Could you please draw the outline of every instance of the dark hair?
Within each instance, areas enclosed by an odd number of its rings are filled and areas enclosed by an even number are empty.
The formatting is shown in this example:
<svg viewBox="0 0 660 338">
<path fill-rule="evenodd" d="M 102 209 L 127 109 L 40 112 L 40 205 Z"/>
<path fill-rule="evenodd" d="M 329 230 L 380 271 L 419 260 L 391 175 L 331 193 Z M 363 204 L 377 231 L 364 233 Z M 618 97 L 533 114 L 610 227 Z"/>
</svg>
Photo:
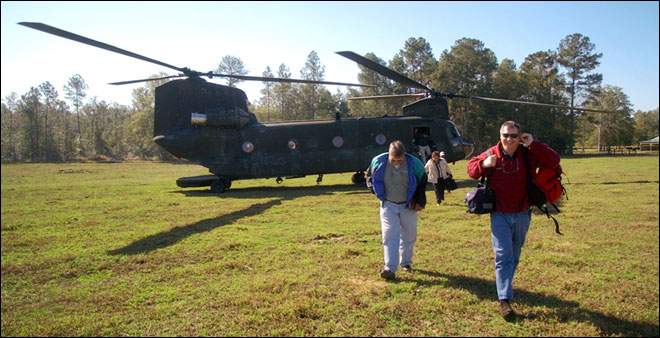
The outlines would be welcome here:
<svg viewBox="0 0 660 338">
<path fill-rule="evenodd" d="M 500 128 L 501 129 L 506 126 L 513 127 L 515 127 L 517 130 L 519 134 L 522 130 L 521 126 L 517 123 L 514 121 L 510 120 L 503 123 Z"/>
<path fill-rule="evenodd" d="M 404 156 L 406 151 L 404 144 L 400 141 L 399 140 L 395 140 L 390 143 L 388 152 L 395 157 L 399 158 L 400 157 Z"/>
</svg>

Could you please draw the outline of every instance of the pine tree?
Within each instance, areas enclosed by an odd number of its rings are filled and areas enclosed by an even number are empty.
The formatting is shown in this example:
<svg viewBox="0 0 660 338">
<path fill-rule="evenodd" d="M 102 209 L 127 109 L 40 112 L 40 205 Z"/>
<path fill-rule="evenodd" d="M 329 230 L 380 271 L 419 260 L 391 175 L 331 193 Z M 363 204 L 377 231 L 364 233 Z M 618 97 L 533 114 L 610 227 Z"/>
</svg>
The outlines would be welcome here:
<svg viewBox="0 0 660 338">
<path fill-rule="evenodd" d="M 64 87 L 66 98 L 71 101 L 75 109 L 77 123 L 76 136 L 75 134 L 74 144 L 75 150 L 78 155 L 82 155 L 83 151 L 82 144 L 82 132 L 81 123 L 80 110 L 83 105 L 83 99 L 85 98 L 88 87 L 83 78 L 78 74 L 74 74 L 69 80 L 66 86 Z"/>
<path fill-rule="evenodd" d="M 574 33 L 565 37 L 560 42 L 557 59 L 558 63 L 566 69 L 567 84 L 566 91 L 570 99 L 570 105 L 575 106 L 580 103 L 581 99 L 589 95 L 594 94 L 594 90 L 598 89 L 602 80 L 602 74 L 593 72 L 600 63 L 599 59 L 602 57 L 602 53 L 594 53 L 595 45 L 591 43 L 589 38 L 578 33 Z M 570 139 L 573 140 L 576 126 L 575 117 L 580 113 L 576 111 L 571 111 L 570 114 L 572 121 L 570 128 Z"/>
<path fill-rule="evenodd" d="M 241 59 L 238 57 L 230 55 L 225 55 L 227 56 L 223 56 L 216 70 L 221 74 L 232 75 L 247 75 L 248 73 Z M 227 85 L 231 87 L 235 87 L 238 82 L 243 81 L 235 78 L 227 77 Z"/>
</svg>

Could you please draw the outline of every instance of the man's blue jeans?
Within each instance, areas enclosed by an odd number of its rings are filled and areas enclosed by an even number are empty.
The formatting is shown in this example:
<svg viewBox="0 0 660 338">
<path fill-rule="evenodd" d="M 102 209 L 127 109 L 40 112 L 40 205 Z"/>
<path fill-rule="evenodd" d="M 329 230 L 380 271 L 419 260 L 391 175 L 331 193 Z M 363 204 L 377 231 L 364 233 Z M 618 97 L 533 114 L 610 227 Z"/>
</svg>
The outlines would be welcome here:
<svg viewBox="0 0 660 338">
<path fill-rule="evenodd" d="M 418 211 L 406 208 L 406 204 L 397 204 L 387 201 L 381 203 L 380 213 L 382 236 L 384 252 L 384 268 L 392 272 L 396 272 L 399 262 L 403 266 L 412 264 L 414 242 L 416 241 Z"/>
<path fill-rule="evenodd" d="M 495 269 L 498 298 L 502 300 L 506 299 L 510 301 L 513 297 L 512 283 L 517 266 L 519 262 L 522 247 L 525 241 L 526 235 L 530 225 L 531 211 L 525 211 L 518 213 L 507 213 L 495 212 L 491 213 L 491 232 L 492 246 L 495 256 Z"/>
</svg>

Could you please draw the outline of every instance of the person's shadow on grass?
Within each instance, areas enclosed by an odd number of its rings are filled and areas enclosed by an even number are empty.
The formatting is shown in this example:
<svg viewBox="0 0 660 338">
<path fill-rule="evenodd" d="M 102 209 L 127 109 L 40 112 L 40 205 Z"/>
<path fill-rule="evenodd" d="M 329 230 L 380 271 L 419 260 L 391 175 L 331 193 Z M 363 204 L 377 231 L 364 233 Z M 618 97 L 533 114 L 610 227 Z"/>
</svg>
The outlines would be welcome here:
<svg viewBox="0 0 660 338">
<path fill-rule="evenodd" d="M 519 289 L 515 289 L 515 302 L 532 306 L 553 308 L 554 312 L 539 314 L 534 312 L 523 314 L 517 321 L 542 317 L 551 318 L 559 322 L 574 321 L 589 322 L 598 327 L 602 335 L 609 336 L 613 335 L 632 336 L 659 336 L 659 328 L 657 324 L 638 322 L 617 318 L 613 316 L 582 308 L 578 302 L 564 300 L 558 297 Z M 496 286 L 494 281 L 473 277 L 449 274 L 423 270 L 415 270 L 415 272 L 434 278 L 431 280 L 413 280 L 419 285 L 439 285 L 469 291 L 481 299 L 495 299 Z"/>
</svg>

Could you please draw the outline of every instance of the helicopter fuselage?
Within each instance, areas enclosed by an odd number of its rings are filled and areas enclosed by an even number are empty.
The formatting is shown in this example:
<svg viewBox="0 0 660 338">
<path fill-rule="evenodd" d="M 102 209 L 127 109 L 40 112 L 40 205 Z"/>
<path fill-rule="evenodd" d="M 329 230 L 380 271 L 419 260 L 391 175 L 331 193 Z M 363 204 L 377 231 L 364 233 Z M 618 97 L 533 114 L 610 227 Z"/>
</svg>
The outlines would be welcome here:
<svg viewBox="0 0 660 338">
<path fill-rule="evenodd" d="M 410 116 L 397 116 L 375 118 L 353 118 L 330 120 L 304 121 L 296 121 L 277 123 L 258 123 L 239 129 L 233 129 L 203 126 L 192 126 L 188 129 L 183 129 L 156 140 L 163 147 L 177 156 L 200 164 L 208 168 L 215 175 L 232 179 L 263 178 L 363 171 L 374 156 L 387 151 L 390 141 L 401 140 L 411 151 L 414 147 L 414 133 L 423 131 L 434 144 L 436 148 L 446 152 L 445 158 L 450 162 L 465 158 L 466 153 L 453 124 L 449 121 Z"/>
<path fill-rule="evenodd" d="M 412 153 L 420 135 L 437 150 L 445 151 L 447 161 L 452 162 L 469 157 L 471 144 L 463 139 L 452 122 L 446 119 L 423 116 L 388 116 L 368 118 L 337 118 L 329 120 L 293 121 L 274 123 L 259 123 L 255 116 L 247 111 L 246 96 L 240 89 L 214 84 L 199 79 L 174 80 L 157 88 L 154 130 L 154 141 L 174 155 L 204 166 L 216 176 L 228 180 L 280 177 L 289 177 L 319 174 L 358 172 L 365 170 L 374 156 L 387 151 L 390 141 L 401 140 Z"/>
</svg>

